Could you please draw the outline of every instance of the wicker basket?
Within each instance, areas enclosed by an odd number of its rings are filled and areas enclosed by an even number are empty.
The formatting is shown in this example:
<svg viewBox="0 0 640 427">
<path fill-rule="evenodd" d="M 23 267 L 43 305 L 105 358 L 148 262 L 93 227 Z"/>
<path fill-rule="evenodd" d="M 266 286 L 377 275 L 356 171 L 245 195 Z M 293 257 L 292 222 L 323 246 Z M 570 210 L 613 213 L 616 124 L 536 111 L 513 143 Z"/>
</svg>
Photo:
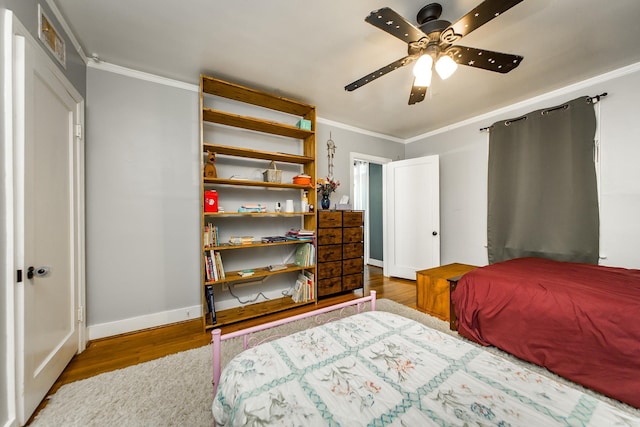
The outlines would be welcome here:
<svg viewBox="0 0 640 427">
<path fill-rule="evenodd" d="M 282 172 L 281 170 L 277 170 L 276 165 L 274 161 L 271 161 L 269 169 L 265 170 L 263 173 L 264 181 L 266 182 L 277 183 L 281 183 L 282 179 Z"/>
</svg>

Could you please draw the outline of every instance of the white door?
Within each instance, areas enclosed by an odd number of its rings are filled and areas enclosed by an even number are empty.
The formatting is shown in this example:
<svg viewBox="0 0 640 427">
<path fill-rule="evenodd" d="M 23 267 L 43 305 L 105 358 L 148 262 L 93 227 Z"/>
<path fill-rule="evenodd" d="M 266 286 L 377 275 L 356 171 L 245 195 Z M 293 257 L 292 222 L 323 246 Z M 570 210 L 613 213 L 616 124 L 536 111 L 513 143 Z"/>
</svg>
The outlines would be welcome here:
<svg viewBox="0 0 640 427">
<path fill-rule="evenodd" d="M 392 162 L 385 165 L 383 171 L 386 187 L 384 203 L 387 213 L 384 223 L 385 231 L 384 275 L 416 280 L 416 271 L 440 265 L 439 206 L 439 156 L 429 156 L 412 159 Z"/>
<path fill-rule="evenodd" d="M 16 284 L 16 323 L 17 405 L 19 422 L 25 423 L 76 352 L 83 348 L 79 326 L 83 326 L 80 305 L 83 282 L 82 203 L 82 149 L 75 132 L 79 114 L 78 103 L 70 93 L 46 56 L 25 37 L 17 34 L 14 38 L 14 105 L 15 237 L 16 266 L 22 273 L 22 280 Z"/>
</svg>

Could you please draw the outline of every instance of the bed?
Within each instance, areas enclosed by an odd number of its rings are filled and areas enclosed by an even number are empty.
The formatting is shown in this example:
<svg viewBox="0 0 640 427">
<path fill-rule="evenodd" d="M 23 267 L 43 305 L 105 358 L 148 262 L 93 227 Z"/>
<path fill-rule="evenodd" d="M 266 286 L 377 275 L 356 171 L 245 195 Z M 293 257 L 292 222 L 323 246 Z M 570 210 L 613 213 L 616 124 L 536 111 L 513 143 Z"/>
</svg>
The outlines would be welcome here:
<svg viewBox="0 0 640 427">
<path fill-rule="evenodd" d="M 375 425 L 415 426 L 496 425 L 500 426 L 567 425 L 640 425 L 640 417 L 550 378 L 534 372 L 473 344 L 393 313 L 375 311 L 375 296 L 371 303 L 373 311 L 365 311 L 249 348 L 232 359 L 220 374 L 219 357 L 221 341 L 242 335 L 238 333 L 224 335 L 214 332 L 214 373 L 214 397 L 212 407 L 215 424 L 221 426 L 283 425 L 300 426 L 342 425 L 347 426 Z"/>
<path fill-rule="evenodd" d="M 492 345 L 527 361 L 543 366 L 561 376 L 640 409 L 640 270 L 555 261 L 538 258 L 521 258 L 498 263 L 473 270 L 461 277 L 450 297 L 457 316 L 457 327 L 459 334 L 485 346 Z"/>
</svg>

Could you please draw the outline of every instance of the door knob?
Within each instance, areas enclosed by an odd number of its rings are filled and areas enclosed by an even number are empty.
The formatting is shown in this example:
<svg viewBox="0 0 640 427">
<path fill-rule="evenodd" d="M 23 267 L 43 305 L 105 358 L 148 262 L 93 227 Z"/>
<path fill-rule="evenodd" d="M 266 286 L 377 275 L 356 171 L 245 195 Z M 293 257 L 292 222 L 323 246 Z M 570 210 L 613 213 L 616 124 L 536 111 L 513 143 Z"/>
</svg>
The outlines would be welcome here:
<svg viewBox="0 0 640 427">
<path fill-rule="evenodd" d="M 40 277 L 44 277 L 48 275 L 51 269 L 47 266 L 41 266 L 36 268 L 32 266 L 29 266 L 27 272 L 27 279 L 31 279 L 35 276 Z"/>
<path fill-rule="evenodd" d="M 438 234 L 438 232 L 437 231 L 433 231 L 432 234 L 433 236 L 437 236 Z"/>
</svg>

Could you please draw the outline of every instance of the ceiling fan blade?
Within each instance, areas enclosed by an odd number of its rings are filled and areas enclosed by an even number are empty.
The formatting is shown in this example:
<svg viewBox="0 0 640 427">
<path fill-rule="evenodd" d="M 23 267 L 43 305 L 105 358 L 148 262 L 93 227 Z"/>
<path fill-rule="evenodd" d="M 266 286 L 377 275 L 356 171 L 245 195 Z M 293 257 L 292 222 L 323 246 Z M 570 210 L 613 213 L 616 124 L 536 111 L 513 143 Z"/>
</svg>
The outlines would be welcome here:
<svg viewBox="0 0 640 427">
<path fill-rule="evenodd" d="M 507 73 L 517 67 L 523 59 L 522 56 L 497 52 L 474 48 L 456 45 L 445 49 L 443 53 L 451 56 L 456 63 L 473 67 L 501 73 Z"/>
<path fill-rule="evenodd" d="M 412 84 L 411 91 L 409 99 L 408 104 L 411 105 L 415 104 L 424 100 L 428 89 L 428 87 L 424 86 L 416 86 Z M 414 84 L 415 82 L 415 77 L 414 79 Z"/>
<path fill-rule="evenodd" d="M 419 40 L 427 36 L 421 31 L 396 12 L 389 8 L 385 7 L 375 11 L 372 11 L 369 16 L 365 18 L 365 21 L 407 43 L 414 42 Z"/>
<path fill-rule="evenodd" d="M 524 0 L 486 0 L 447 28 L 441 33 L 440 38 L 441 42 L 451 44 L 503 13 Z"/>
<path fill-rule="evenodd" d="M 416 57 L 412 56 L 406 56 L 387 65 L 345 86 L 345 90 L 352 91 L 382 76 L 398 68 L 402 67 L 411 63 L 415 61 Z"/>
</svg>

